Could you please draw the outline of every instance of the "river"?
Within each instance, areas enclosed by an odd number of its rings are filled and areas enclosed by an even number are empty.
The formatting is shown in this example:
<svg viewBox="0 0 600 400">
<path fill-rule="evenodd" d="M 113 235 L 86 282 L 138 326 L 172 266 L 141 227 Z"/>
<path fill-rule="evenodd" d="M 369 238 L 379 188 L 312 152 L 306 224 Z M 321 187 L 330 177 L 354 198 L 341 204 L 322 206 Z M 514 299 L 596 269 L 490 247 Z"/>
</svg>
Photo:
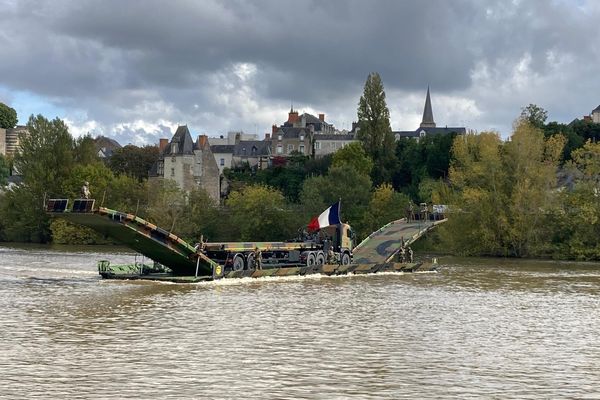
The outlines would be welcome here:
<svg viewBox="0 0 600 400">
<path fill-rule="evenodd" d="M 97 259 L 132 262 L 134 256 L 121 250 L 109 248 L 59 250 L 47 247 L 14 247 L 4 245 L 0 247 L 0 398 L 194 399 L 307 399 L 600 398 L 600 265 L 513 260 L 441 258 L 444 267 L 439 273 L 373 275 L 367 276 L 246 279 L 196 284 L 176 284 L 100 280 L 95 265 Z"/>
</svg>

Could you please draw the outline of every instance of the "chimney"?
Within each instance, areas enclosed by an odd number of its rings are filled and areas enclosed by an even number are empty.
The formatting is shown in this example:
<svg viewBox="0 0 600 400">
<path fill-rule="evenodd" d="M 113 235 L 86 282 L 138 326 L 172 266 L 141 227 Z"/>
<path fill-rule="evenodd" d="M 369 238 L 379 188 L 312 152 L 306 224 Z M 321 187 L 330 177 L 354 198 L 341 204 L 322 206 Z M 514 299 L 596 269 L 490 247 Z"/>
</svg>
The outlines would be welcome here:
<svg viewBox="0 0 600 400">
<path fill-rule="evenodd" d="M 324 113 L 320 113 L 318 116 L 320 121 L 324 122 L 325 120 L 325 115 Z"/>
<path fill-rule="evenodd" d="M 270 140 L 271 136 L 271 134 L 269 133 L 265 133 L 265 140 Z"/>
<path fill-rule="evenodd" d="M 292 109 L 289 113 L 288 116 L 288 123 L 292 123 L 293 124 L 297 122 L 299 118 L 299 116 L 298 112 Z"/>
<path fill-rule="evenodd" d="M 162 139 L 159 139 L 159 152 L 161 152 L 165 149 L 169 142 L 168 139 L 164 138 L 160 138 Z"/>
<path fill-rule="evenodd" d="M 278 129 L 277 125 L 273 124 L 272 127 L 272 134 L 274 135 L 276 134 Z"/>
<path fill-rule="evenodd" d="M 207 135 L 199 135 L 198 138 L 198 148 L 202 150 L 203 149 L 204 149 L 208 141 L 208 139 Z"/>
</svg>

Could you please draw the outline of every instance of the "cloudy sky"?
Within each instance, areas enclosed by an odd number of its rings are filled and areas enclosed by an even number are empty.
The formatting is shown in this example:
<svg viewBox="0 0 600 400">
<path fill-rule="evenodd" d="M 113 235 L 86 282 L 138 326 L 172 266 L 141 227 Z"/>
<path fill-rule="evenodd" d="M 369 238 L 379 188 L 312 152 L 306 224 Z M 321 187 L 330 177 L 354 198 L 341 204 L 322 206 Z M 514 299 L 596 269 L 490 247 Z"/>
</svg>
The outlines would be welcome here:
<svg viewBox="0 0 600 400">
<path fill-rule="evenodd" d="M 187 124 L 194 134 L 220 135 L 235 129 L 262 135 L 285 120 L 291 103 L 301 112 L 322 113 L 340 129 L 348 128 L 356 118 L 357 104 L 369 71 L 379 72 L 384 82 L 393 130 L 415 129 L 420 122 L 427 85 L 431 87 L 434 116 L 438 126 L 463 126 L 480 131 L 496 130 L 506 137 L 522 107 L 532 102 L 547 109 L 550 120 L 566 122 L 591 112 L 600 102 L 600 1 L 588 1 L 485 1 L 281 0 L 99 1 L 60 1 L 0 0 L 0 100 L 16 109 L 22 125 L 32 113 L 65 119 L 73 134 L 105 134 L 124 144 L 156 143 L 159 137 L 170 137 L 178 124 Z"/>
</svg>

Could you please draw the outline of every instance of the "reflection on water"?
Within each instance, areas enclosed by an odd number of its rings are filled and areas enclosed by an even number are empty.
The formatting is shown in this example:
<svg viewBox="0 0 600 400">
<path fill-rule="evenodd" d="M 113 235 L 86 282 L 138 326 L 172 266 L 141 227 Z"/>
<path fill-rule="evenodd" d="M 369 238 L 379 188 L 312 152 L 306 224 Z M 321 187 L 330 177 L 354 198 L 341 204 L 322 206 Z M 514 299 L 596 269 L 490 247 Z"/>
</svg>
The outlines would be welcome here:
<svg viewBox="0 0 600 400">
<path fill-rule="evenodd" d="M 192 285 L 99 280 L 95 267 L 96 259 L 107 258 L 119 262 L 132 262 L 132 254 L 103 250 L 57 251 L 46 248 L 17 249 L 0 246 L 0 294 L 2 345 L 0 352 L 0 397 L 5 398 L 346 398 L 600 398 L 599 292 L 600 272 L 597 265 L 470 259 L 441 259 L 447 267 L 435 274 L 394 274 L 332 278 L 320 277 L 228 281 Z"/>
</svg>

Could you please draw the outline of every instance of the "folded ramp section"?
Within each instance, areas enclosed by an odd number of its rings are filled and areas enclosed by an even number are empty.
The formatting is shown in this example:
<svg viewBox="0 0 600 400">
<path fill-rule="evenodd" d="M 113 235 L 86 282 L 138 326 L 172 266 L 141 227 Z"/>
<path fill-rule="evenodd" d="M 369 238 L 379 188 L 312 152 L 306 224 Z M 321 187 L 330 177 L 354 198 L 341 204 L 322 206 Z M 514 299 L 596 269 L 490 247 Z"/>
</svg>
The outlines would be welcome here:
<svg viewBox="0 0 600 400">
<path fill-rule="evenodd" d="M 210 275 L 217 264 L 202 254 L 198 253 L 195 248 L 179 237 L 137 216 L 102 207 L 94 210 L 94 200 L 88 199 L 75 199 L 72 209 L 68 209 L 68 201 L 63 199 L 53 199 L 47 202 L 46 211 L 51 214 L 76 224 L 88 227 L 103 235 L 107 236 L 157 262 L 170 268 L 175 275 L 195 275 L 197 266 L 199 275 Z"/>
</svg>

